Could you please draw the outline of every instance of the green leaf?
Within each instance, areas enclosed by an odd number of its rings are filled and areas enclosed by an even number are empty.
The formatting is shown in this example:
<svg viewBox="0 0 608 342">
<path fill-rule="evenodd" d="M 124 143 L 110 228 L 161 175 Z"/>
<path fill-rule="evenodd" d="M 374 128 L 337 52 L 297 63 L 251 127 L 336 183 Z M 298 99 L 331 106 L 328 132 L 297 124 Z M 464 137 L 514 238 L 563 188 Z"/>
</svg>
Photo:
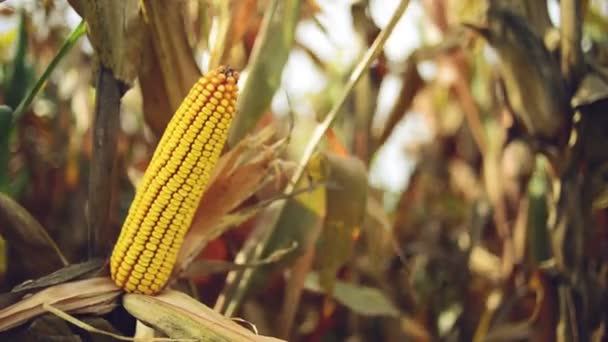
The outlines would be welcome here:
<svg viewBox="0 0 608 342">
<path fill-rule="evenodd" d="M 9 107 L 4 105 L 0 105 L 0 192 L 7 193 L 9 189 L 8 168 L 9 161 L 10 157 L 9 142 L 10 132 L 12 113 L 12 109 Z"/>
<path fill-rule="evenodd" d="M 324 156 L 329 168 L 326 206 L 327 212 L 324 226 L 318 246 L 317 259 L 320 265 L 319 273 L 321 285 L 328 293 L 332 293 L 337 272 L 347 261 L 351 256 L 354 242 L 353 237 L 360 229 L 366 212 L 367 194 L 367 174 L 364 164 L 357 158 L 350 156 L 344 156 L 328 153 Z"/>
<path fill-rule="evenodd" d="M 72 31 L 65 41 L 57 54 L 49 64 L 34 86 L 21 101 L 18 106 L 14 111 L 12 119 L 14 124 L 20 118 L 25 110 L 29 107 L 48 79 L 53 71 L 61 60 L 62 60 L 75 44 L 81 36 L 86 33 L 86 25 L 84 21 L 81 21 L 79 25 Z"/>
<path fill-rule="evenodd" d="M 26 18 L 25 12 L 22 12 L 20 16 L 20 20 L 18 28 L 18 34 L 16 51 L 9 72 L 5 100 L 10 107 L 15 108 L 23 98 L 29 86 L 28 68 L 25 60 L 27 49 L 27 41 Z"/>
<path fill-rule="evenodd" d="M 301 0 L 274 0 L 267 10 L 261 32 L 256 40 L 250 63 L 250 70 L 237 105 L 239 112 L 235 119 L 229 134 L 229 143 L 232 147 L 252 129 L 267 110 L 277 89 L 280 85 L 282 72 L 287 60 L 294 41 L 295 30 L 299 17 Z"/>
<path fill-rule="evenodd" d="M 399 310 L 390 302 L 388 298 L 377 289 L 338 281 L 335 285 L 335 289 L 332 296 L 334 299 L 354 312 L 366 316 L 383 316 L 398 317 L 400 314 Z M 305 286 L 310 291 L 321 293 L 325 293 L 319 282 L 319 277 L 317 273 L 312 272 L 307 275 Z"/>
<path fill-rule="evenodd" d="M 549 183 L 546 172 L 546 164 L 543 158 L 538 158 L 535 170 L 530 180 L 528 187 L 529 206 L 528 213 L 528 241 L 529 245 L 531 262 L 534 264 L 539 264 L 550 258 L 550 247 L 549 243 L 550 239 L 547 224 L 547 220 L 549 215 L 547 205 L 547 196 L 549 192 Z"/>
</svg>

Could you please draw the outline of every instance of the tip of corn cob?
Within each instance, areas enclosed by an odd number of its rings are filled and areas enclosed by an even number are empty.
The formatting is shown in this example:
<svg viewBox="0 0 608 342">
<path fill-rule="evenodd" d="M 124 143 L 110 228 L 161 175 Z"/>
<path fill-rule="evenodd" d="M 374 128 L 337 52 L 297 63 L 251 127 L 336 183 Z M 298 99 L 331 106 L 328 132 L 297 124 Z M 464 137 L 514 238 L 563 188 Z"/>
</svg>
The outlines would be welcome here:
<svg viewBox="0 0 608 342">
<path fill-rule="evenodd" d="M 231 76 L 235 78 L 236 81 L 238 81 L 239 74 L 237 70 L 229 66 L 220 66 L 218 69 L 219 72 L 227 76 L 227 77 Z"/>
<path fill-rule="evenodd" d="M 139 186 L 111 257 L 110 264 L 111 276 L 115 283 L 126 291 L 152 295 L 158 293 L 168 282 L 180 248 L 186 233 L 189 228 L 202 196 L 225 143 L 228 131 L 235 109 L 238 90 L 237 85 L 239 74 L 235 69 L 227 66 L 221 66 L 205 74 L 195 83 L 169 123 L 157 147 Z"/>
</svg>

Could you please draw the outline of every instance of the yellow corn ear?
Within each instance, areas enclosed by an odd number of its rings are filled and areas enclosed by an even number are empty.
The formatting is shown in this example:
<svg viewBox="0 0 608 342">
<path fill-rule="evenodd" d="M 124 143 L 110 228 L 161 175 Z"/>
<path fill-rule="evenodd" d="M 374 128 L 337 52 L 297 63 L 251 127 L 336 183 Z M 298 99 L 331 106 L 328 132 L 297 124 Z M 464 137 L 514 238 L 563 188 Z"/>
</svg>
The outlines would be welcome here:
<svg viewBox="0 0 608 342">
<path fill-rule="evenodd" d="M 152 295 L 157 293 L 167 284 L 185 235 L 191 223 L 199 202 L 226 141 L 228 129 L 233 117 L 237 95 L 238 72 L 228 67 L 219 67 L 200 78 L 190 91 L 170 121 L 155 151 L 150 164 L 147 169 L 137 190 L 110 260 L 111 276 L 115 283 L 128 292 Z"/>
</svg>

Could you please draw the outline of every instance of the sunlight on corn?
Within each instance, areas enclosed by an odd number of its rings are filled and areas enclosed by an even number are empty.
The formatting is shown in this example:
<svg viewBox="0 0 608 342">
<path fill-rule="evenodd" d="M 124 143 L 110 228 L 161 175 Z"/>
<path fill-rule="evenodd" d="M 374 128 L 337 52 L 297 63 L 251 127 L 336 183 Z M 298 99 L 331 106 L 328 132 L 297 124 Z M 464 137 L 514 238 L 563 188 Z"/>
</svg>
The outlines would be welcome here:
<svg viewBox="0 0 608 342">
<path fill-rule="evenodd" d="M 221 66 L 200 78 L 190 91 L 170 121 L 155 151 L 151 161 L 137 190 L 111 257 L 111 276 L 115 283 L 128 292 L 155 295 L 167 284 L 185 235 L 191 223 L 200 200 L 225 143 L 228 129 L 234 115 L 237 93 L 238 72 L 228 67 Z"/>
</svg>

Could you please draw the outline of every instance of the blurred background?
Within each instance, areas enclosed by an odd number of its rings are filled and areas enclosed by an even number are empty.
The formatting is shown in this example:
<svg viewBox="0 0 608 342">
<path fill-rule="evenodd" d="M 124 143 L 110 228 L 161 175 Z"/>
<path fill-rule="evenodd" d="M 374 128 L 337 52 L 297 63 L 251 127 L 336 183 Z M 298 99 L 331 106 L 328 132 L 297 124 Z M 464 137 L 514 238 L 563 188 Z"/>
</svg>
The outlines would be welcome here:
<svg viewBox="0 0 608 342">
<path fill-rule="evenodd" d="M 94 25 L 65 52 L 37 95 L 19 117 L 0 121 L 0 190 L 28 211 L 49 234 L 70 263 L 87 259 L 90 192 L 97 76 L 101 65 L 111 68 L 125 90 L 121 100 L 112 177 L 108 177 L 107 244 L 112 244 L 133 198 L 134 187 L 145 170 L 166 123 L 192 83 L 212 65 L 228 64 L 241 71 L 240 92 L 255 94 L 241 98 L 238 115 L 256 120 L 234 123 L 250 134 L 270 125 L 277 130 L 272 142 L 290 138 L 276 168 L 284 177 L 242 201 L 240 209 L 280 195 L 318 125 L 346 91 L 350 91 L 319 148 L 333 157 L 357 161 L 337 197 L 326 197 L 321 210 L 312 212 L 315 219 L 300 224 L 297 210 L 276 225 L 279 237 L 268 239 L 266 257 L 296 241 L 302 248 L 310 238 L 317 251 L 311 266 L 300 267 L 307 248 L 270 266 L 259 267 L 245 294 L 235 295 L 231 286 L 241 270 L 229 267 L 184 277 L 185 287 L 205 304 L 253 323 L 260 332 L 296 341 L 515 340 L 604 340 L 608 321 L 608 217 L 606 212 L 608 157 L 602 146 L 607 140 L 608 56 L 608 2 L 600 0 L 576 1 L 497 1 L 522 17 L 531 35 L 503 17 L 486 15 L 488 0 L 411 0 L 384 46 L 354 88 L 348 89 L 349 79 L 402 2 L 398 0 L 317 0 L 295 1 L 246 0 L 238 1 L 186 0 L 182 1 L 126 1 L 114 13 L 123 13 L 115 32 L 97 33 Z M 74 0 L 8 0 L 0 3 L 0 102 L 15 110 L 87 15 L 87 7 Z M 269 208 L 259 208 L 246 221 L 235 224 L 205 246 L 197 259 L 232 262 L 266 225 Z M 28 242 L 8 239 L 10 228 L 2 228 L 0 269 L 3 290 L 53 270 L 51 266 L 28 265 Z M 579 35 L 577 63 L 565 64 L 563 19 Z M 564 117 L 544 120 L 536 107 Z M 573 3 L 579 14 L 563 16 L 568 3 Z M 292 280 L 299 271 L 307 281 L 295 286 Z M 228 151 L 245 136 L 231 135 Z M 362 167 L 363 198 L 355 177 Z M 346 202 L 340 209 L 332 209 L 330 201 Z M 350 197 L 362 199 L 360 205 L 346 203 Z M 275 20 L 264 19 L 275 5 Z M 547 71 L 539 81 L 534 69 Z"/>
</svg>

